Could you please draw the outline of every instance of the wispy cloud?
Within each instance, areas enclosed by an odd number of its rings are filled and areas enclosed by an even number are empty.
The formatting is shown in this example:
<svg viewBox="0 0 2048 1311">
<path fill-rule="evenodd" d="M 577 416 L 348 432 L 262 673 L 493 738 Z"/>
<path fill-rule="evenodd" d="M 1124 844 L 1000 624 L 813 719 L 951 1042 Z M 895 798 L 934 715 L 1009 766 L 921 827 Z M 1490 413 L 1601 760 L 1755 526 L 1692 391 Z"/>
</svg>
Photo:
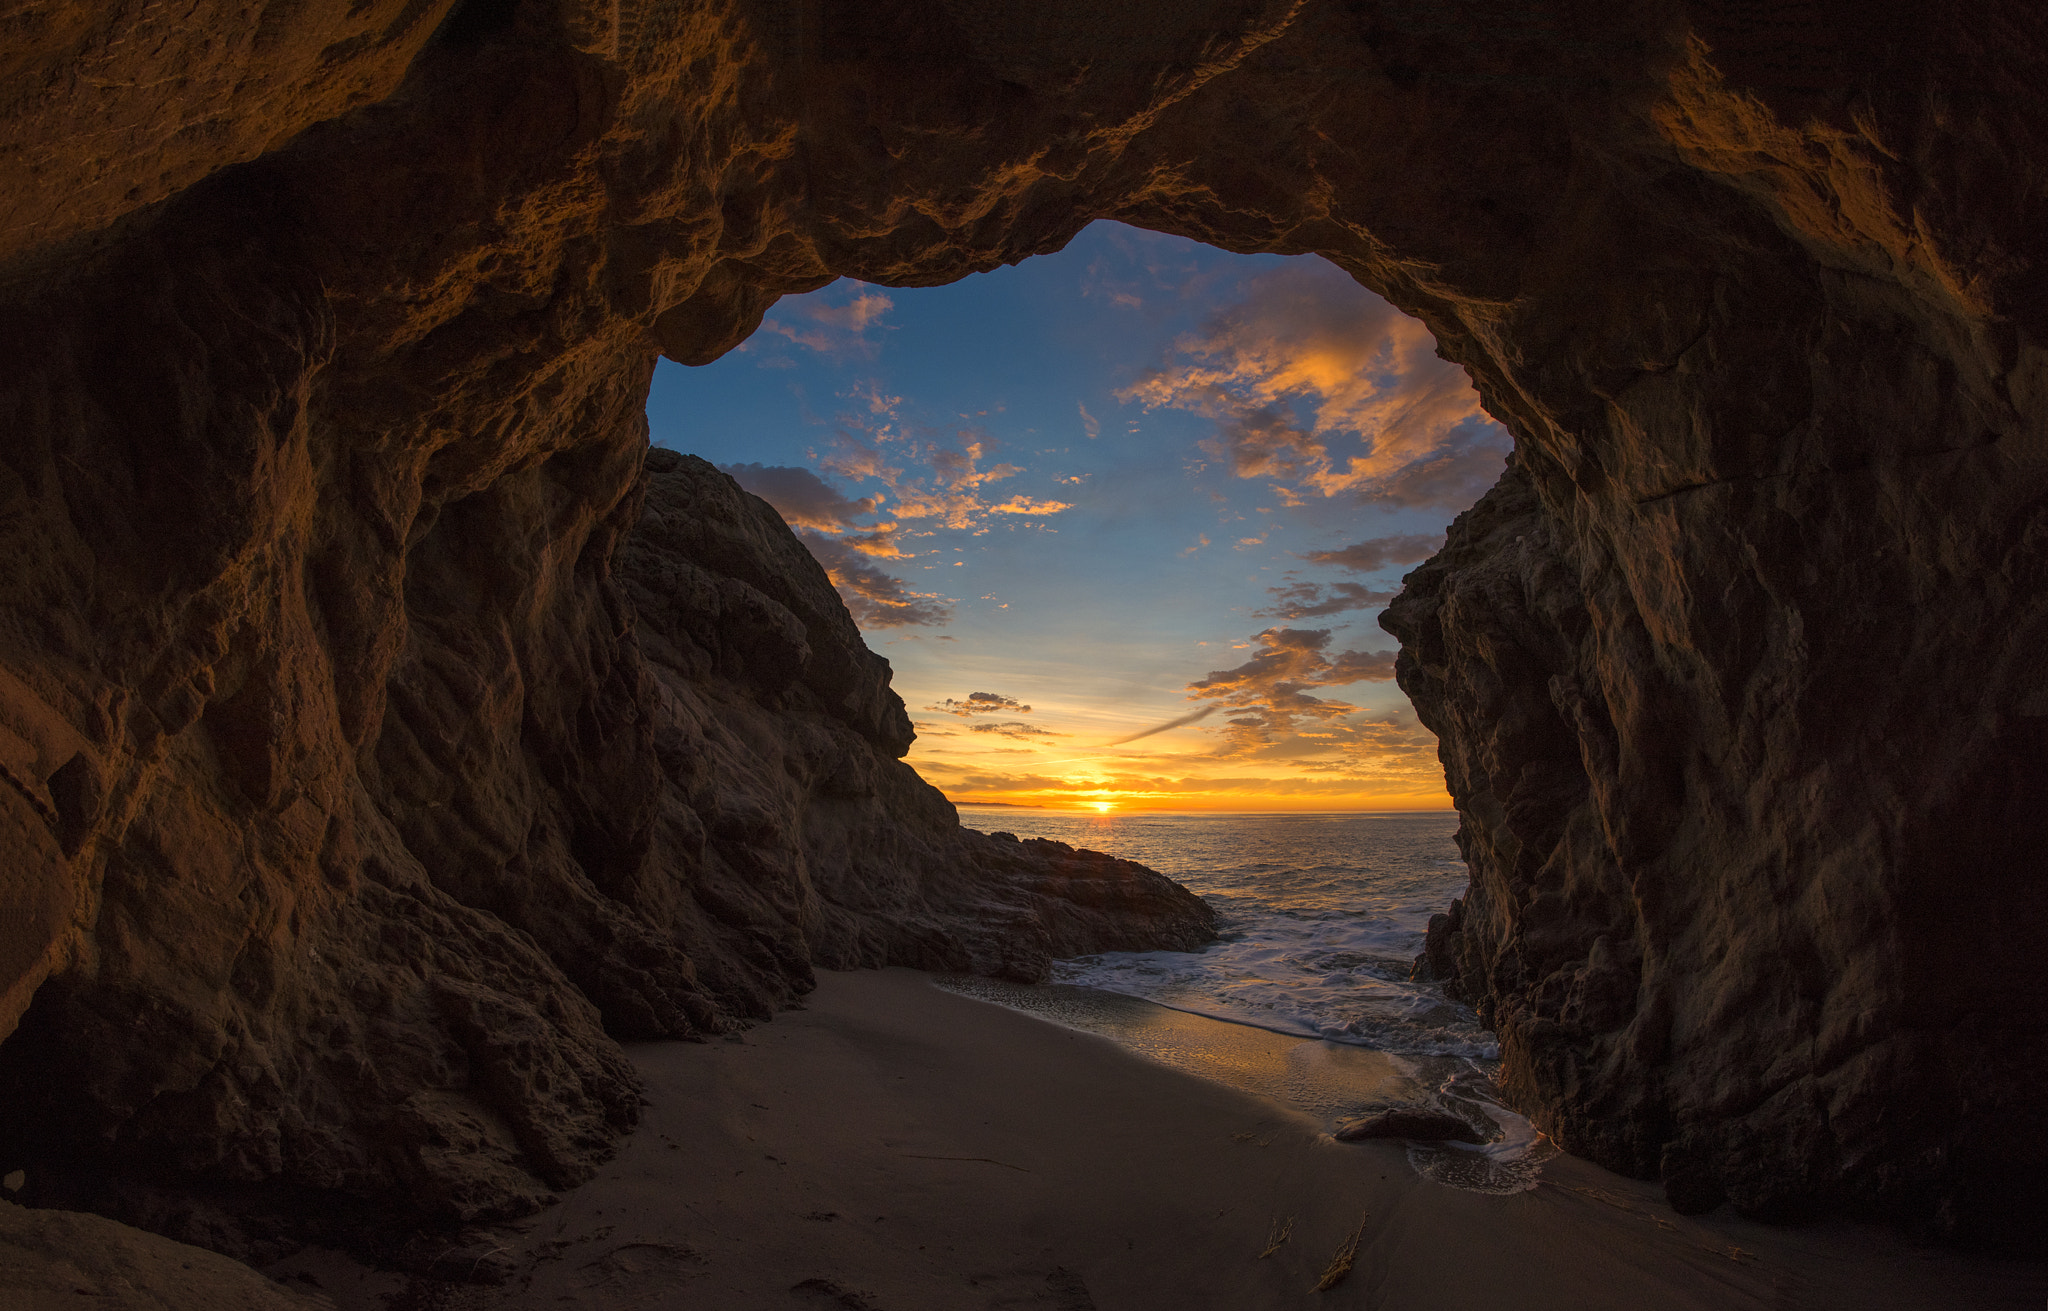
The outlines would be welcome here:
<svg viewBox="0 0 2048 1311">
<path fill-rule="evenodd" d="M 876 513 L 883 498 L 878 495 L 851 499 L 804 467 L 737 464 L 723 467 L 744 489 L 768 502 L 797 531 L 797 535 L 825 569 L 859 626 L 868 629 L 942 625 L 950 619 L 953 605 L 936 593 L 914 592 L 904 580 L 881 570 L 860 557 L 897 559 L 910 558 L 897 544 L 897 523 L 888 519 L 863 524 L 858 521 Z"/>
<path fill-rule="evenodd" d="M 1152 726 L 1133 734 L 1104 744 L 1105 748 L 1123 746 L 1170 730 L 1199 722 L 1216 713 L 1219 707 L 1211 705 L 1191 713 Z"/>
<path fill-rule="evenodd" d="M 1100 427 L 1098 420 L 1088 410 L 1084 402 L 1077 402 L 1080 417 L 1087 437 L 1091 440 L 1099 439 Z"/>
<path fill-rule="evenodd" d="M 1329 629 L 1268 628 L 1251 639 L 1258 649 L 1251 659 L 1231 669 L 1211 671 L 1207 678 L 1188 685 L 1190 698 L 1213 701 L 1232 713 L 1224 733 L 1226 755 L 1271 743 L 1275 735 L 1297 733 L 1303 725 L 1331 724 L 1359 709 L 1350 703 L 1312 696 L 1308 689 L 1342 686 L 1365 680 L 1384 681 L 1393 678 L 1395 656 L 1391 651 L 1329 650 L 1332 633 Z"/>
<path fill-rule="evenodd" d="M 923 527 L 974 531 L 992 514 L 1050 516 L 1072 508 L 1069 503 L 1018 494 L 992 505 L 985 491 L 989 485 L 1024 473 L 1022 466 L 994 460 L 996 441 L 978 428 L 962 428 L 948 434 L 906 423 L 901 414 L 902 399 L 870 389 L 857 394 L 858 410 L 839 414 L 829 446 L 820 463 L 828 470 L 850 479 L 879 481 L 893 499 L 891 517 Z"/>
<path fill-rule="evenodd" d="M 872 357 L 878 347 L 870 332 L 882 328 L 881 320 L 895 302 L 880 290 L 856 281 L 845 280 L 825 294 L 789 298 L 779 303 L 763 324 L 763 331 L 784 337 L 796 344 L 825 355 Z"/>
<path fill-rule="evenodd" d="M 865 495 L 851 496 L 809 468 L 748 463 L 723 466 L 743 487 L 771 503 L 824 565 L 862 628 L 940 625 L 950 621 L 953 602 L 936 594 L 912 590 L 902 579 L 855 559 L 911 560 L 920 553 L 907 547 L 908 538 L 927 538 L 940 529 L 983 534 L 997 515 L 1027 527 L 1072 509 L 1071 503 L 1019 493 L 992 502 L 987 487 L 1025 472 L 1016 463 L 992 462 L 995 442 L 978 429 L 959 429 L 948 438 L 928 430 L 909 431 L 900 416 L 903 398 L 863 384 L 841 395 L 851 405 L 839 414 L 829 449 L 818 462 L 833 475 L 881 486 Z"/>
<path fill-rule="evenodd" d="M 747 463 L 720 466 L 747 491 L 769 502 L 791 526 L 830 535 L 861 554 L 882 558 L 908 558 L 896 543 L 898 524 L 888 519 L 862 524 L 857 520 L 876 513 L 885 498 L 878 494 L 852 500 L 807 468 Z"/>
<path fill-rule="evenodd" d="M 1150 408 L 1171 407 L 1211 417 L 1218 431 L 1205 448 L 1243 478 L 1261 477 L 1325 496 L 1344 494 L 1387 505 L 1463 509 L 1497 478 L 1509 444 L 1504 432 L 1484 416 L 1464 371 L 1436 356 L 1429 331 L 1321 260 L 1303 258 L 1249 281 L 1239 302 L 1213 315 L 1200 330 L 1177 340 L 1169 363 L 1142 376 L 1118 396 Z"/>
<path fill-rule="evenodd" d="M 1341 568 L 1356 573 L 1368 573 L 1395 566 L 1421 562 L 1435 553 L 1442 545 L 1443 537 L 1441 533 L 1401 535 L 1373 538 L 1334 550 L 1318 550 L 1299 553 L 1298 558 L 1313 564 Z"/>
<path fill-rule="evenodd" d="M 1274 604 L 1253 612 L 1258 617 L 1292 621 L 1321 617 L 1383 605 L 1393 599 L 1394 592 L 1358 582 L 1323 583 L 1299 580 L 1266 589 Z M 1365 574 L 1426 559 L 1441 546 L 1441 534 L 1410 534 L 1374 538 L 1340 548 L 1298 553 L 1297 558 L 1312 564 Z"/>
<path fill-rule="evenodd" d="M 1021 516 L 1050 516 L 1072 508 L 1071 504 L 1052 500 L 1039 500 L 1020 494 L 988 507 L 988 513 Z"/>
<path fill-rule="evenodd" d="M 1326 585 L 1304 582 L 1267 589 L 1276 600 L 1273 606 L 1253 612 L 1258 617 L 1290 621 L 1325 616 L 1384 604 L 1392 600 L 1393 592 L 1372 589 L 1362 584 L 1343 582 Z"/>
<path fill-rule="evenodd" d="M 1032 712 L 1032 707 L 1005 695 L 987 692 L 972 692 L 964 699 L 946 698 L 937 703 L 926 706 L 927 710 L 965 717 L 987 714 L 1023 714 Z"/>
<path fill-rule="evenodd" d="M 975 723 L 970 726 L 970 731 L 981 734 L 989 734 L 1012 740 L 1023 740 L 1066 737 L 1071 735 L 1033 725 L 1015 721 Z"/>
<path fill-rule="evenodd" d="M 874 567 L 846 541 L 807 529 L 797 529 L 797 536 L 824 568 L 860 628 L 867 629 L 943 625 L 951 619 L 952 603 L 938 594 L 913 591 L 904 580 Z"/>
</svg>

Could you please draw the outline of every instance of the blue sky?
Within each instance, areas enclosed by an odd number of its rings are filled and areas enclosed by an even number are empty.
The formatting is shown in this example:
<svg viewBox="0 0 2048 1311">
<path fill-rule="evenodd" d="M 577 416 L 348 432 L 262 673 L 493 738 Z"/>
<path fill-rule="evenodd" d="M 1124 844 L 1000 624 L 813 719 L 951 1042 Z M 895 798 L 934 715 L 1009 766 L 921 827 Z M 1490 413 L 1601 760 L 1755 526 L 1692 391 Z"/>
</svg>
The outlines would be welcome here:
<svg viewBox="0 0 2048 1311">
<path fill-rule="evenodd" d="M 1481 412 L 1463 372 L 1435 357 L 1428 333 L 1317 257 L 1236 256 L 1173 237 L 1097 222 L 1062 252 L 933 289 L 887 289 L 848 281 L 779 303 L 750 341 L 708 367 L 660 366 L 647 409 L 655 442 L 711 459 L 779 508 L 833 575 L 872 648 L 889 658 L 921 736 L 909 759 L 955 801 L 1183 809 L 1369 808 L 1446 804 L 1432 741 L 1391 679 L 1392 640 L 1373 621 L 1404 571 L 1434 550 L 1449 519 L 1497 478 L 1509 438 Z"/>
</svg>

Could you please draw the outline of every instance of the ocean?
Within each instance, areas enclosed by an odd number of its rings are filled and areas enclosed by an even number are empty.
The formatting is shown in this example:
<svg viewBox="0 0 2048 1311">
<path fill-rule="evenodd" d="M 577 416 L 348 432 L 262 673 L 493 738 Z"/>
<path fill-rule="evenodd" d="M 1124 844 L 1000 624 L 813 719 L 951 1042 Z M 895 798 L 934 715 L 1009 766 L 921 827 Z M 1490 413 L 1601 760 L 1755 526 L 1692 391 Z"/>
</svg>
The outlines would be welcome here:
<svg viewBox="0 0 2048 1311">
<path fill-rule="evenodd" d="M 1464 891 L 1468 875 L 1453 840 L 1458 817 L 1445 812 L 1238 815 L 1150 814 L 1094 816 L 996 807 L 961 807 L 963 823 L 988 831 L 1009 831 L 1021 838 L 1047 838 L 1137 861 L 1181 882 L 1218 911 L 1220 940 L 1200 952 L 1111 953 L 1058 963 L 1053 981 L 1131 995 L 1220 1019 L 1404 1054 L 1494 1059 L 1498 1048 L 1468 1009 L 1446 1000 L 1435 986 L 1409 980 L 1428 920 Z"/>
<path fill-rule="evenodd" d="M 1095 815 L 971 805 L 958 808 L 967 827 L 1059 841 L 1136 861 L 1175 878 L 1218 910 L 1219 940 L 1196 952 L 1108 953 L 1055 962 L 1051 984 L 1029 987 L 963 979 L 946 981 L 951 989 L 1110 1037 L 1147 1057 L 1293 1105 L 1330 1126 L 1394 1101 L 1433 1100 L 1497 1127 L 1495 1141 L 1483 1148 L 1411 1143 L 1408 1160 L 1420 1173 L 1448 1185 L 1501 1194 L 1531 1188 L 1550 1149 L 1528 1122 L 1501 1104 L 1492 1085 L 1498 1046 L 1469 1008 L 1449 1000 L 1436 985 L 1409 978 L 1429 920 L 1465 890 L 1468 874 L 1454 842 L 1458 816 L 1445 812 L 1230 815 L 1156 813 Z"/>
</svg>

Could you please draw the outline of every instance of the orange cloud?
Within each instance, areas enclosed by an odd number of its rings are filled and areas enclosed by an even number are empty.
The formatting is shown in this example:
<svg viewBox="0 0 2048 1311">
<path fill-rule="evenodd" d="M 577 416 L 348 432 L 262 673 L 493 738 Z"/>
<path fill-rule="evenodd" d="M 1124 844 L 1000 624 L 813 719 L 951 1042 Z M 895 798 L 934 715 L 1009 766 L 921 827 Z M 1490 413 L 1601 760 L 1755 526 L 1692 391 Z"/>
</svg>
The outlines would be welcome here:
<svg viewBox="0 0 2048 1311">
<path fill-rule="evenodd" d="M 1071 504 L 1050 500 L 1037 500 L 1019 493 L 1008 500 L 989 507 L 989 513 L 1012 515 L 1049 516 L 1072 508 Z"/>
<path fill-rule="evenodd" d="M 879 326 L 883 315 L 894 306 L 892 300 L 879 290 L 854 281 L 855 292 L 851 300 L 833 304 L 812 295 L 793 299 L 778 307 L 762 328 L 821 354 L 872 356 L 876 345 L 867 335 L 870 328 Z"/>
<path fill-rule="evenodd" d="M 893 513 L 898 519 L 920 521 L 953 530 L 975 531 L 991 513 L 1049 515 L 1071 508 L 1070 504 L 1018 495 L 993 507 L 981 493 L 984 486 L 1025 472 L 1020 466 L 1005 462 L 982 468 L 996 445 L 985 433 L 970 429 L 956 433 L 957 445 L 904 432 L 893 408 L 901 398 L 888 397 L 889 407 L 866 415 L 841 415 L 829 454 L 820 462 L 833 472 L 856 479 L 874 479 L 882 482 L 894 498 Z"/>
<path fill-rule="evenodd" d="M 1273 743 L 1276 735 L 1294 734 L 1302 720 L 1314 724 L 1340 720 L 1358 709 L 1353 704 L 1309 695 L 1309 688 L 1342 686 L 1364 680 L 1389 681 L 1394 673 L 1394 653 L 1347 650 L 1326 654 L 1332 634 L 1329 629 L 1270 628 L 1254 636 L 1259 650 L 1251 659 L 1232 669 L 1215 671 L 1187 687 L 1191 698 L 1215 701 L 1233 713 L 1224 732 L 1226 752 L 1241 752 Z"/>
<path fill-rule="evenodd" d="M 859 627 L 866 629 L 943 625 L 951 619 L 953 604 L 938 594 L 912 591 L 904 580 L 873 567 L 848 542 L 801 527 L 796 534 L 825 570 Z"/>
<path fill-rule="evenodd" d="M 1017 494 L 992 506 L 980 489 L 1025 471 L 1013 463 L 985 465 L 995 443 L 980 431 L 962 430 L 955 445 L 905 434 L 896 413 L 903 400 L 867 385 L 846 394 L 860 409 L 840 415 L 833 448 L 821 464 L 842 476 L 880 481 L 887 490 L 852 499 L 808 468 L 740 463 L 724 467 L 745 489 L 769 502 L 797 532 L 825 568 L 862 629 L 941 625 L 951 620 L 953 603 L 937 594 L 913 591 L 902 579 L 854 559 L 909 560 L 918 553 L 903 549 L 903 539 L 932 535 L 923 525 L 983 534 L 992 515 L 1049 517 L 1073 508 L 1069 503 Z M 893 496 L 892 518 L 861 522 L 877 514 Z M 921 526 L 919 531 L 906 531 L 905 521 Z"/>
<path fill-rule="evenodd" d="M 1071 735 L 1017 721 L 975 723 L 970 726 L 970 731 L 980 734 L 989 734 L 1012 740 L 1027 740 L 1035 738 L 1063 738 Z"/>
<path fill-rule="evenodd" d="M 1362 289 L 1327 262 L 1303 258 L 1250 282 L 1244 298 L 1174 344 L 1176 358 L 1119 393 L 1120 399 L 1199 413 L 1216 420 L 1218 436 L 1204 447 L 1241 477 L 1266 477 L 1328 496 L 1347 494 L 1390 504 L 1462 509 L 1498 477 L 1508 443 L 1505 434 L 1487 419 L 1463 370 L 1437 356 L 1428 329 Z"/>
<path fill-rule="evenodd" d="M 946 698 L 937 703 L 926 706 L 925 709 L 963 717 L 970 717 L 975 715 L 1008 713 L 1017 714 L 1031 713 L 1032 707 L 1005 695 L 986 692 L 972 692 L 964 699 Z"/>
</svg>

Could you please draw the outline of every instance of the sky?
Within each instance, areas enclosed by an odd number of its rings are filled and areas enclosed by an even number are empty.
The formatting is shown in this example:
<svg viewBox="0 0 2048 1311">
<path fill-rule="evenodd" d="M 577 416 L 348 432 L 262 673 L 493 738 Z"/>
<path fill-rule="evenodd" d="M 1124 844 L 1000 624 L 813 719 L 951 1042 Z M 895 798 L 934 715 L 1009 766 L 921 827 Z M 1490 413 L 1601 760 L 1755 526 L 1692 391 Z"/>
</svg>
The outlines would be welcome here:
<svg viewBox="0 0 2048 1311">
<path fill-rule="evenodd" d="M 1464 372 L 1437 357 L 1430 333 L 1318 257 L 1236 256 L 1178 238 L 1098 221 L 1062 251 L 936 289 L 889 289 L 848 280 L 778 303 L 755 336 L 710 366 L 660 364 L 647 410 L 655 443 L 709 459 L 777 508 L 831 575 L 873 650 L 888 658 L 919 735 L 908 761 L 952 800 L 1078 809 L 1248 811 L 1446 808 L 1435 743 L 1393 681 L 1394 640 L 1375 623 L 1405 572 L 1437 550 L 1448 522 L 1497 480 L 1511 441 L 1483 412 Z"/>
</svg>

